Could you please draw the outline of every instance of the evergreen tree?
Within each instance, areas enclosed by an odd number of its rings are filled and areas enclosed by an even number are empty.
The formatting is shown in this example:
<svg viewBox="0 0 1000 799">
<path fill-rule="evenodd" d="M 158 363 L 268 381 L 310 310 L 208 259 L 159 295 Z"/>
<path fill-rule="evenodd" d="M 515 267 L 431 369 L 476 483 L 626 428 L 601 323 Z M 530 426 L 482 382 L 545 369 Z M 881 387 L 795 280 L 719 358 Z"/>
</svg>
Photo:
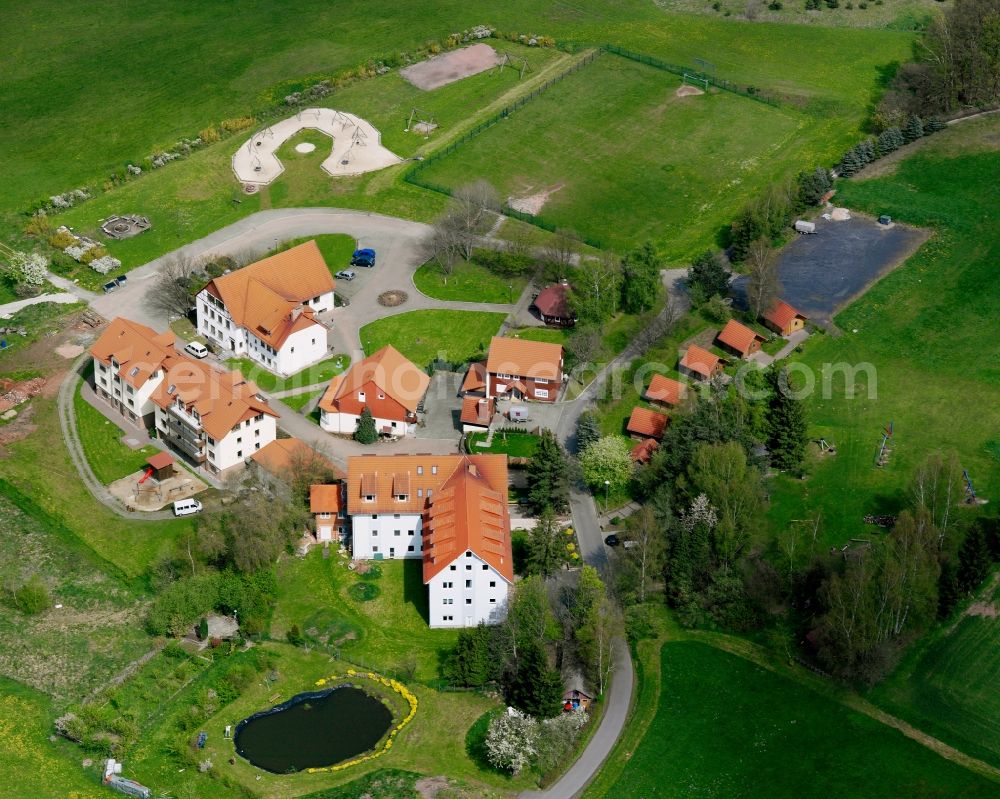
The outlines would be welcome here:
<svg viewBox="0 0 1000 799">
<path fill-rule="evenodd" d="M 943 619 L 949 616 L 960 598 L 960 592 L 957 569 L 953 560 L 949 558 L 943 561 L 938 581 L 938 617 Z"/>
<path fill-rule="evenodd" d="M 491 653 L 492 631 L 481 622 L 477 627 L 460 630 L 453 650 L 448 658 L 444 668 L 445 675 L 452 683 L 466 687 L 479 687 L 496 678 L 497 664 Z"/>
<path fill-rule="evenodd" d="M 867 165 L 878 159 L 873 141 L 869 138 L 862 141 L 856 146 L 856 150 L 863 165 Z"/>
<path fill-rule="evenodd" d="M 980 526 L 974 525 L 969 530 L 959 551 L 959 563 L 957 576 L 959 588 L 963 594 L 970 594 L 981 584 L 989 572 L 991 564 L 991 560 L 986 538 Z"/>
<path fill-rule="evenodd" d="M 527 542 L 527 574 L 537 574 L 545 578 L 557 571 L 563 559 L 564 551 L 559 528 L 550 508 L 545 508 L 539 516 L 535 525 L 529 534 Z"/>
<path fill-rule="evenodd" d="M 840 163 L 838 171 L 842 177 L 849 177 L 857 173 L 862 168 L 863 164 L 859 155 L 857 147 L 853 147 L 845 153 Z"/>
<path fill-rule="evenodd" d="M 688 270 L 687 283 L 693 300 L 697 305 L 715 296 L 724 297 L 728 295 L 730 275 L 721 253 L 709 250 L 696 257 Z"/>
<path fill-rule="evenodd" d="M 921 138 L 925 135 L 922 121 L 920 117 L 916 115 L 911 115 L 905 128 L 902 133 L 904 139 L 908 144 Z"/>
<path fill-rule="evenodd" d="M 891 131 L 896 129 L 887 129 L 879 135 L 876 143 L 876 147 L 879 157 L 883 157 L 899 148 L 897 143 L 896 145 L 895 139 Z"/>
<path fill-rule="evenodd" d="M 768 381 L 771 391 L 768 412 L 768 445 L 773 463 L 779 468 L 794 468 L 800 464 L 804 455 L 807 438 L 807 423 L 805 407 L 802 399 L 793 396 L 794 387 L 790 385 L 787 369 L 779 369 L 772 367 L 768 374 Z"/>
<path fill-rule="evenodd" d="M 938 117 L 935 116 L 930 118 L 924 126 L 925 135 L 929 135 L 933 133 L 941 131 L 947 127 L 946 123 Z"/>
<path fill-rule="evenodd" d="M 568 507 L 569 486 L 567 456 L 551 430 L 546 429 L 542 431 L 535 453 L 528 465 L 527 470 L 529 488 L 528 495 L 528 505 L 534 513 L 539 514 L 548 509 L 557 514 L 565 512 Z"/>
<path fill-rule="evenodd" d="M 649 309 L 654 305 L 661 284 L 660 277 L 662 262 L 651 243 L 647 242 L 641 247 L 630 252 L 622 262 L 622 309 L 627 313 L 637 314 Z"/>
<path fill-rule="evenodd" d="M 797 176 L 798 194 L 798 200 L 801 207 L 809 207 L 818 205 L 822 197 L 832 186 L 829 171 L 820 166 L 813 170 L 801 173 Z"/>
<path fill-rule="evenodd" d="M 538 718 L 550 718 L 560 714 L 563 685 L 560 673 L 549 666 L 547 657 L 541 645 L 536 641 L 529 641 L 519 655 L 517 667 L 507 686 L 507 701 L 514 707 L 531 716 Z"/>
<path fill-rule="evenodd" d="M 354 435 L 354 439 L 360 443 L 368 445 L 376 442 L 378 438 L 378 433 L 374 419 L 368 407 L 365 405 L 359 418 Z"/>
<path fill-rule="evenodd" d="M 580 452 L 584 451 L 589 445 L 597 441 L 601 436 L 600 426 L 596 414 L 592 411 L 583 411 L 578 419 L 576 435 L 577 449 Z"/>
</svg>

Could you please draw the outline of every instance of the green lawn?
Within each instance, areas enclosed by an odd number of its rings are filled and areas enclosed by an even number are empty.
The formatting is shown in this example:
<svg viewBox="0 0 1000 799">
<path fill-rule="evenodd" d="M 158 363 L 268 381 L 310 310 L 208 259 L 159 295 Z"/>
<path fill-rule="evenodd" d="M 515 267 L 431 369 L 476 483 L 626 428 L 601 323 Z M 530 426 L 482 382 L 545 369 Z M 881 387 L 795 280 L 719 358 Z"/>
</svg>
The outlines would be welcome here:
<svg viewBox="0 0 1000 799">
<path fill-rule="evenodd" d="M 554 328 L 546 327 L 528 327 L 508 331 L 506 335 L 533 341 L 559 344 L 565 347 L 573 329 Z"/>
<path fill-rule="evenodd" d="M 489 447 L 478 446 L 478 442 L 485 441 L 487 433 L 471 433 L 468 438 L 468 448 L 470 453 L 496 453 L 505 454 L 510 457 L 529 458 L 534 456 L 539 440 L 538 436 L 526 433 L 516 432 L 496 432 Z"/>
<path fill-rule="evenodd" d="M 78 434 L 86 456 L 97 479 L 105 485 L 142 469 L 148 457 L 160 451 L 149 445 L 133 450 L 121 441 L 124 435 L 119 427 L 109 420 L 97 409 L 85 400 L 78 388 L 74 398 Z"/>
<path fill-rule="evenodd" d="M 806 799 L 810 797 L 857 797 L 861 799 L 996 796 L 997 785 L 941 757 L 890 728 L 746 660 L 698 642 L 674 642 L 663 645 L 658 709 L 648 730 L 619 777 L 605 795 L 615 797 L 679 797 L 728 796 Z"/>
<path fill-rule="evenodd" d="M 870 698 L 884 708 L 969 754 L 1000 767 L 1000 732 L 995 721 L 1000 715 L 1000 698 L 996 689 L 996 678 L 1000 670 L 1000 618 L 986 616 L 966 616 L 955 627 L 918 645 L 888 679 L 873 691 Z M 982 597 L 983 601 L 996 603 L 1000 598 L 1000 591 L 995 590 L 992 596 Z"/>
<path fill-rule="evenodd" d="M 305 392 L 305 393 L 283 398 L 279 401 L 296 411 L 301 411 L 311 400 L 320 396 L 324 392 Z"/>
<path fill-rule="evenodd" d="M 281 245 L 275 252 L 280 252 L 308 241 L 315 241 L 331 273 L 335 275 L 337 271 L 348 268 L 357 244 L 355 237 L 344 234 L 327 234 L 297 238 L 290 240 Z M 286 158 L 292 156 L 301 158 L 305 155 L 295 152 L 294 145 L 305 139 L 299 137 L 310 135 L 325 139 L 327 143 L 327 157 L 329 153 L 329 138 L 314 131 L 303 131 L 300 135 L 289 140 L 288 146 L 282 148 L 280 156 L 285 164 Z"/>
<path fill-rule="evenodd" d="M 502 313 L 437 310 L 419 310 L 395 315 L 365 325 L 358 332 L 365 352 L 368 356 L 389 343 L 419 367 L 424 368 L 437 357 L 453 363 L 461 363 L 484 355 L 492 336 L 496 335 L 505 317 Z"/>
<path fill-rule="evenodd" d="M 609 248 L 622 249 L 649 238 L 670 261 L 680 261 L 709 246 L 722 226 L 728 224 L 748 198 L 765 185 L 823 156 L 833 157 L 829 142 L 818 138 L 812 117 L 790 108 L 777 109 L 725 92 L 678 99 L 674 93 L 681 82 L 677 76 L 607 53 L 588 66 L 565 79 L 507 119 L 420 172 L 421 179 L 451 187 L 481 176 L 496 184 L 502 197 L 525 197 L 545 190 L 551 193 L 540 215 L 554 225 L 571 228 Z"/>
<path fill-rule="evenodd" d="M 0 795 L 13 799 L 24 793 L 24 786 L 34 785 L 32 792 L 39 796 L 68 797 L 75 799 L 107 799 L 107 789 L 102 786 L 96 769 L 82 770 L 79 764 L 81 757 L 77 750 L 76 762 L 60 754 L 60 745 L 46 741 L 52 730 L 53 707 L 49 698 L 40 693 L 8 680 L 0 678 L 0 768 L 4 776 L 4 786 L 0 788 Z M 44 785 L 44 792 L 39 792 L 39 785 Z"/>
<path fill-rule="evenodd" d="M 334 376 L 343 372 L 350 364 L 350 356 L 338 355 L 313 365 L 286 378 L 279 377 L 248 358 L 232 358 L 225 361 L 230 368 L 239 368 L 245 377 L 255 382 L 260 389 L 267 392 L 282 391 L 303 388 L 329 381 Z"/>
<path fill-rule="evenodd" d="M 837 376 L 827 397 L 820 389 L 810 401 L 811 432 L 837 445 L 837 456 L 820 461 L 807 483 L 781 477 L 772 482 L 770 516 L 774 530 L 786 528 L 796 519 L 811 519 L 820 513 L 823 544 L 840 546 L 858 532 L 863 514 L 897 512 L 909 502 L 908 486 L 917 465 L 934 450 L 955 451 L 983 497 L 1000 498 L 1000 468 L 990 444 L 1000 426 L 1000 405 L 995 401 L 1000 384 L 1000 338 L 984 334 L 983 321 L 994 317 L 1000 302 L 1000 286 L 994 278 L 994 266 L 1000 247 L 1000 220 L 996 207 L 984 202 L 1000 163 L 1000 155 L 988 141 L 1000 128 L 1000 121 L 988 118 L 947 130 L 900 163 L 892 174 L 869 181 L 840 181 L 838 202 L 873 213 L 887 213 L 902 221 L 933 228 L 936 235 L 905 263 L 835 318 L 843 336 L 814 336 L 798 359 L 815 373 L 821 390 L 823 364 L 869 365 L 878 388 L 870 398 L 864 371 L 850 383 L 858 388 L 855 399 L 847 399 L 843 374 Z M 883 428 L 894 421 L 894 450 L 886 468 L 873 467 Z"/>
<path fill-rule="evenodd" d="M 436 263 L 430 262 L 419 267 L 414 274 L 413 281 L 417 289 L 424 294 L 436 299 L 454 301 L 465 301 L 491 303 L 509 303 L 517 301 L 527 282 L 526 277 L 503 277 L 476 263 L 463 261 L 457 264 L 450 275 L 446 275 Z"/>
</svg>

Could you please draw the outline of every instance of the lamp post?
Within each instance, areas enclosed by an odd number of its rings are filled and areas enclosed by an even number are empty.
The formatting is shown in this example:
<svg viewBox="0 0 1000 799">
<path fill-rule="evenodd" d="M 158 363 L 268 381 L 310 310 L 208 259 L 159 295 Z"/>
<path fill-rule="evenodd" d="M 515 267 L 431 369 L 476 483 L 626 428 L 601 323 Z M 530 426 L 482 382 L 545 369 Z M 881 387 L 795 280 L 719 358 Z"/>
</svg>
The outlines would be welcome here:
<svg viewBox="0 0 1000 799">
<path fill-rule="evenodd" d="M 610 480 L 607 479 L 604 481 L 606 498 L 605 505 L 605 511 L 607 514 L 609 507 L 609 500 Z"/>
<path fill-rule="evenodd" d="M 512 284 L 508 284 L 509 300 L 509 304 L 512 304 Z"/>
</svg>

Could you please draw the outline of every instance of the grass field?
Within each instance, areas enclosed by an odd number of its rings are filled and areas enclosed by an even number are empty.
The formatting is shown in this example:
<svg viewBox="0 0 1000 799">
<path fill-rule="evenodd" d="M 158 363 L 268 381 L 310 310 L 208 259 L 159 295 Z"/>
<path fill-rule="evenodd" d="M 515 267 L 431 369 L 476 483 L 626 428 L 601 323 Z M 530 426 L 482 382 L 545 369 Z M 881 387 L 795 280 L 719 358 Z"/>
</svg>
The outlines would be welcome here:
<svg viewBox="0 0 1000 799">
<path fill-rule="evenodd" d="M 296 411 L 301 411 L 309 401 L 320 396 L 324 392 L 306 392 L 304 393 L 288 397 L 282 398 L 281 402 Z"/>
<path fill-rule="evenodd" d="M 413 275 L 413 283 L 421 293 L 436 299 L 451 301 L 465 301 L 491 303 L 511 303 L 517 301 L 527 282 L 527 277 L 504 278 L 475 262 L 463 262 L 457 263 L 451 275 L 446 275 L 437 264 L 430 262 L 419 267 Z"/>
<path fill-rule="evenodd" d="M 848 6 L 846 2 L 831 10 L 824 2 L 819 10 L 806 10 L 802 4 L 785 3 L 779 9 L 763 5 L 756 11 L 755 20 L 762 21 L 858 28 L 887 28 L 897 30 L 915 30 L 923 27 L 925 19 L 939 13 L 944 6 L 933 0 L 888 0 L 882 4 L 877 4 L 873 0 L 862 6 L 860 1 Z M 721 3 L 718 8 L 713 7 L 714 0 L 658 0 L 657 5 L 665 10 L 681 13 L 698 13 L 713 16 L 724 16 L 729 13 L 734 17 L 746 16 L 747 5 L 731 0 Z"/>
<path fill-rule="evenodd" d="M 422 368 L 438 357 L 453 363 L 463 363 L 484 353 L 492 336 L 496 335 L 505 317 L 502 313 L 437 310 L 419 310 L 395 315 L 367 324 L 358 332 L 367 356 L 390 343 L 406 357 Z"/>
<path fill-rule="evenodd" d="M 658 710 L 647 732 L 607 796 L 632 797 L 648 796 L 669 797 L 726 796 L 755 797 L 857 797 L 865 799 L 907 797 L 995 797 L 998 786 L 942 758 L 894 730 L 736 656 L 696 642 L 672 642 L 663 646 Z"/>
<path fill-rule="evenodd" d="M 996 689 L 996 678 L 1000 670 L 1000 618 L 987 616 L 966 616 L 943 632 L 918 645 L 888 679 L 873 691 L 870 698 L 884 708 L 971 755 L 1000 767 L 1000 733 L 995 722 L 1000 715 L 1000 698 Z M 992 592 L 981 598 L 983 602 L 996 604 L 1000 599 L 1000 592 L 994 583 Z"/>
<path fill-rule="evenodd" d="M 345 355 L 338 355 L 307 367 L 307 368 L 284 379 L 268 371 L 255 362 L 247 358 L 232 358 L 225 362 L 232 368 L 239 368 L 246 378 L 255 382 L 260 389 L 271 392 L 301 388 L 325 382 L 344 371 L 350 364 L 350 358 Z"/>
<path fill-rule="evenodd" d="M 680 99 L 674 94 L 681 81 L 677 76 L 607 53 L 462 147 L 421 171 L 421 179 L 452 188 L 478 176 L 492 181 L 503 197 L 524 197 L 543 191 L 551 192 L 540 214 L 552 224 L 573 229 L 604 246 L 622 250 L 648 238 L 672 261 L 680 261 L 711 245 L 718 232 L 756 191 L 795 168 L 817 159 L 830 142 L 819 145 L 810 116 L 787 108 L 776 109 L 723 91 Z"/>
<path fill-rule="evenodd" d="M 809 519 L 820 513 L 824 544 L 839 546 L 859 532 L 864 513 L 896 513 L 908 500 L 907 487 L 917 465 L 933 450 L 955 451 L 983 497 L 1000 498 L 1000 472 L 997 455 L 989 446 L 1000 426 L 1000 406 L 995 402 L 1000 382 L 1000 338 L 984 334 L 983 324 L 1000 306 L 1000 287 L 993 277 L 993 265 L 1000 250 L 1000 226 L 996 208 L 981 198 L 987 196 L 1000 161 L 995 142 L 984 151 L 981 143 L 1000 131 L 1000 121 L 988 118 L 958 125 L 926 143 L 919 152 L 899 162 L 893 173 L 873 180 L 840 182 L 839 202 L 873 213 L 887 213 L 906 222 L 932 228 L 936 234 L 907 263 L 883 279 L 834 320 L 846 333 L 840 337 L 818 336 L 798 358 L 818 375 L 824 364 L 871 364 L 877 377 L 877 398 L 868 398 L 866 377 L 859 373 L 857 398 L 847 400 L 843 375 L 836 376 L 829 398 L 817 396 L 810 401 L 812 434 L 837 444 L 837 456 L 820 462 L 807 483 L 781 478 L 772 483 L 770 516 L 775 530 L 788 526 L 793 519 Z M 894 421 L 894 450 L 886 468 L 874 468 L 882 428 Z"/>
<path fill-rule="evenodd" d="M 468 445 L 470 453 L 496 453 L 505 454 L 511 457 L 533 457 L 540 440 L 538 436 L 526 433 L 514 432 L 496 432 L 490 446 L 485 448 L 477 445 L 486 439 L 487 433 L 474 433 L 469 435 Z"/>
<path fill-rule="evenodd" d="M 76 414 L 77 430 L 85 455 L 98 480 L 106 485 L 141 469 L 145 464 L 147 458 L 158 451 L 155 447 L 146 446 L 133 450 L 121 441 L 124 435 L 119 427 L 109 420 L 97 409 L 85 400 L 78 388 L 73 401 Z"/>
<path fill-rule="evenodd" d="M 354 237 L 343 234 L 327 234 L 298 238 L 286 242 L 274 252 L 280 252 L 314 239 L 331 273 L 336 275 L 336 272 L 349 267 L 351 258 L 357 243 Z M 296 157 L 303 154 L 295 153 Z M 294 145 L 291 150 L 294 154 Z"/>
</svg>

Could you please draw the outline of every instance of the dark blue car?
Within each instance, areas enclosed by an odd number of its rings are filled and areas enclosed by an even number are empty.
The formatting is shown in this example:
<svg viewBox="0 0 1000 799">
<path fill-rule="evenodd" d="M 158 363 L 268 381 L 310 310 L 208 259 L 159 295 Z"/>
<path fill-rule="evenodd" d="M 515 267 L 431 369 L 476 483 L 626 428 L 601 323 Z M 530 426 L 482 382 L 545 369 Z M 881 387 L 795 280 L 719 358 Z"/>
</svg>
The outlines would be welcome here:
<svg viewBox="0 0 1000 799">
<path fill-rule="evenodd" d="M 365 248 L 354 251 L 351 261 L 351 265 L 370 268 L 375 266 L 376 253 L 374 249 L 368 248 Z"/>
</svg>

